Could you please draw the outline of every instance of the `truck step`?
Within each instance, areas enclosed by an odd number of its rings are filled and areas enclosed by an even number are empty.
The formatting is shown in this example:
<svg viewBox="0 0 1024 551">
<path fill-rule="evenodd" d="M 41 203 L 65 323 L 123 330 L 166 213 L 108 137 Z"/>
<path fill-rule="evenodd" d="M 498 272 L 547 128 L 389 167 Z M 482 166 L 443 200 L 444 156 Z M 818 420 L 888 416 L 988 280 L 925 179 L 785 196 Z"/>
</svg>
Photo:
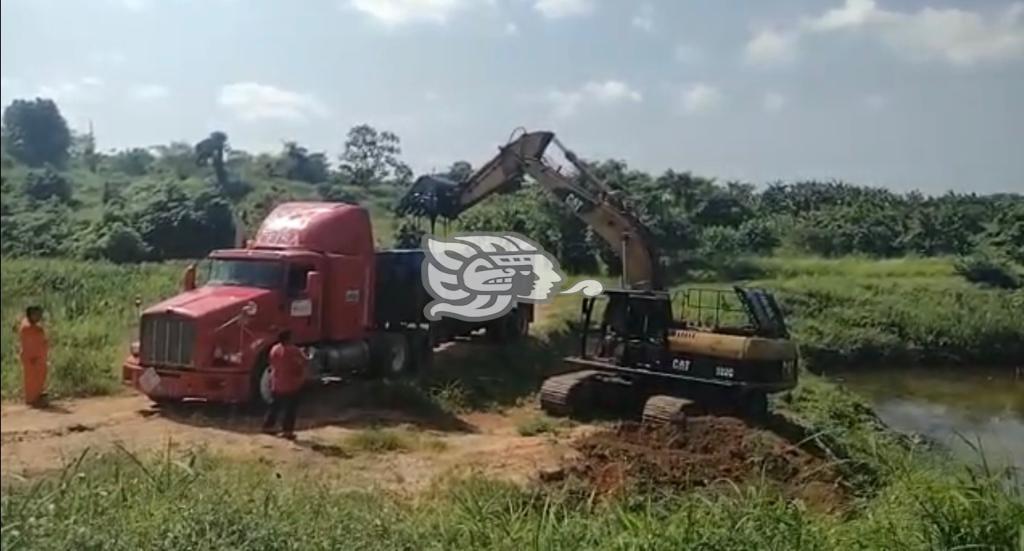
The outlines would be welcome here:
<svg viewBox="0 0 1024 551">
<path fill-rule="evenodd" d="M 667 395 L 654 395 L 647 400 L 644 406 L 642 420 L 644 424 L 661 425 L 668 424 L 685 426 L 686 414 L 694 412 L 696 404 L 693 400 Z"/>
<path fill-rule="evenodd" d="M 548 414 L 558 416 L 569 416 L 585 414 L 591 405 L 594 384 L 600 372 L 595 370 L 581 370 L 551 377 L 545 380 L 542 386 L 540 400 L 542 409 Z"/>
</svg>

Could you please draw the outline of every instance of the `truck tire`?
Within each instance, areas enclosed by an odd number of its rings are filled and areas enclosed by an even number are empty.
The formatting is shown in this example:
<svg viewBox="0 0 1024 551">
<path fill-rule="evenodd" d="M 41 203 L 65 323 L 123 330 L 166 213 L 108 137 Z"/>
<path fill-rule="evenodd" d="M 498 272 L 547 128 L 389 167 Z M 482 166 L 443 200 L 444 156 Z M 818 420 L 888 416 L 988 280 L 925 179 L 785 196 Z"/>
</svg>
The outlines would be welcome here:
<svg viewBox="0 0 1024 551">
<path fill-rule="evenodd" d="M 250 392 L 249 405 L 257 408 L 261 408 L 269 405 L 272 401 L 272 396 L 270 386 L 270 377 L 269 360 L 266 354 L 262 354 L 256 363 L 256 369 L 253 370 L 250 381 Z"/>
<path fill-rule="evenodd" d="M 514 309 L 515 314 L 510 321 L 510 334 L 512 339 L 516 340 L 524 338 L 529 335 L 530 319 L 526 310 L 521 308 Z"/>
<path fill-rule="evenodd" d="M 529 324 L 529 318 L 524 309 L 516 308 L 507 313 L 503 316 L 492 321 L 487 325 L 486 332 L 487 338 L 493 342 L 502 343 L 513 341 L 524 337 L 528 334 Z"/>
<path fill-rule="evenodd" d="M 395 378 L 404 376 L 412 372 L 413 356 L 410 344 L 410 340 L 405 333 L 384 333 L 377 344 L 377 355 L 375 368 L 380 375 L 387 378 Z"/>
<path fill-rule="evenodd" d="M 429 370 L 432 366 L 433 354 L 433 340 L 429 331 L 417 330 L 409 333 L 408 338 L 411 350 L 413 354 L 412 361 L 412 370 L 419 373 Z"/>
</svg>

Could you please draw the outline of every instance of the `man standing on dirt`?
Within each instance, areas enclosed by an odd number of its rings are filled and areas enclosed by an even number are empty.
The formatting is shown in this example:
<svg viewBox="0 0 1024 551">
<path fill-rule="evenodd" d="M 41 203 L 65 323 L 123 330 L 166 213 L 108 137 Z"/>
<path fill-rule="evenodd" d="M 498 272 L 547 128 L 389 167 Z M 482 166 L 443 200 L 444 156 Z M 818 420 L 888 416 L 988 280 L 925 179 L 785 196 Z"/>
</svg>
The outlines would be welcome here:
<svg viewBox="0 0 1024 551">
<path fill-rule="evenodd" d="M 282 435 L 288 439 L 295 439 L 294 428 L 303 385 L 305 381 L 305 370 L 307 359 L 301 350 L 293 344 L 290 330 L 280 334 L 279 342 L 272 347 L 269 356 L 270 381 L 272 400 L 264 420 L 263 429 L 265 433 L 272 434 L 279 414 L 283 413 L 282 426 Z"/>
<path fill-rule="evenodd" d="M 23 369 L 23 390 L 25 402 L 30 405 L 35 406 L 41 405 L 43 400 L 47 373 L 48 343 L 45 331 L 42 326 L 43 309 L 39 306 L 29 306 L 25 311 L 25 317 L 21 322 L 18 330 L 20 349 L 20 358 Z"/>
</svg>

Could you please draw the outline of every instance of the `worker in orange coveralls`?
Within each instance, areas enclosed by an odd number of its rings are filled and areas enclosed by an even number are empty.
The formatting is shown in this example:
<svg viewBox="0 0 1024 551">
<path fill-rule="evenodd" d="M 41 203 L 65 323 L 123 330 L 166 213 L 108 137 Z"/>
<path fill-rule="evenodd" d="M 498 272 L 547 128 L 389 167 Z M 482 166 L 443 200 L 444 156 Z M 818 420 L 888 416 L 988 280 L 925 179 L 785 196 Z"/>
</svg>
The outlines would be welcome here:
<svg viewBox="0 0 1024 551">
<path fill-rule="evenodd" d="M 292 343 L 291 332 L 285 331 L 281 335 L 278 343 L 272 347 L 269 356 L 270 377 L 272 400 L 263 423 L 263 432 L 273 433 L 279 414 L 283 413 L 282 426 L 282 437 L 289 439 L 295 439 L 294 429 L 297 411 L 301 397 L 302 388 L 305 382 L 305 374 L 307 359 L 301 350 Z"/>
<path fill-rule="evenodd" d="M 20 344 L 20 358 L 23 369 L 23 385 L 25 402 L 34 406 L 40 405 L 43 398 L 47 373 L 48 343 L 45 331 L 41 325 L 43 310 L 40 306 L 30 306 L 26 310 L 18 331 Z"/>
</svg>

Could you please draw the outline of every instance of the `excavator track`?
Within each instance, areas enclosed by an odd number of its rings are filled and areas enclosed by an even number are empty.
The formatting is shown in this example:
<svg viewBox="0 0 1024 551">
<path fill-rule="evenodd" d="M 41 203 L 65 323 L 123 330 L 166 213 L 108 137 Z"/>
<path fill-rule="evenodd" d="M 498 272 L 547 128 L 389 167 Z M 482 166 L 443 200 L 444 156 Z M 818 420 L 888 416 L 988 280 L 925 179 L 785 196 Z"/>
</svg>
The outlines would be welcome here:
<svg viewBox="0 0 1024 551">
<path fill-rule="evenodd" d="M 666 424 L 679 425 L 685 425 L 687 412 L 692 411 L 695 405 L 694 401 L 688 399 L 667 395 L 654 395 L 647 400 L 644 406 L 642 420 L 644 424 L 651 424 L 662 425 Z"/>
<path fill-rule="evenodd" d="M 584 414 L 591 406 L 593 386 L 601 372 L 594 370 L 582 370 L 551 377 L 545 380 L 541 389 L 540 401 L 542 409 L 548 414 L 558 416 L 568 416 Z"/>
</svg>

